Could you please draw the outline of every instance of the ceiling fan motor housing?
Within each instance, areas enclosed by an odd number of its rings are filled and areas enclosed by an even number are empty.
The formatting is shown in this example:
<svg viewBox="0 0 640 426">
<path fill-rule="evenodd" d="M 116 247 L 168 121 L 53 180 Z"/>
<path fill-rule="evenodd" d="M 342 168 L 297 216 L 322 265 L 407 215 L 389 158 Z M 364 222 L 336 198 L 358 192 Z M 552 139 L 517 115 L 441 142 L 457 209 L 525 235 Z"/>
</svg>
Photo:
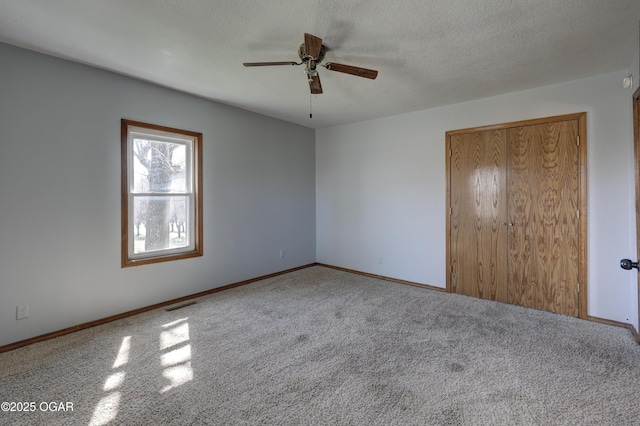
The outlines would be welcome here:
<svg viewBox="0 0 640 426">
<path fill-rule="evenodd" d="M 321 63 L 325 56 L 326 50 L 325 46 L 323 44 L 318 55 L 316 58 L 314 58 L 306 53 L 305 46 L 303 42 L 298 49 L 298 54 L 302 62 L 309 66 L 309 62 L 311 61 L 315 62 L 313 64 L 314 69 L 317 64 Z"/>
</svg>

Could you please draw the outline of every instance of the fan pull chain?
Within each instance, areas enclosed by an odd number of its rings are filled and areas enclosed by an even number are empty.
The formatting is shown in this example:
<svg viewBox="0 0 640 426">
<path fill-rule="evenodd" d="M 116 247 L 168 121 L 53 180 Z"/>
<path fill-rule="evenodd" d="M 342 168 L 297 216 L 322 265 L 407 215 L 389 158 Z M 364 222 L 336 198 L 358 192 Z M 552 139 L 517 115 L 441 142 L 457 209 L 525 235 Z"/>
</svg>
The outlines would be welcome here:
<svg viewBox="0 0 640 426">
<path fill-rule="evenodd" d="M 310 112 L 309 116 L 311 120 L 312 118 L 312 94 L 310 94 Z"/>
</svg>

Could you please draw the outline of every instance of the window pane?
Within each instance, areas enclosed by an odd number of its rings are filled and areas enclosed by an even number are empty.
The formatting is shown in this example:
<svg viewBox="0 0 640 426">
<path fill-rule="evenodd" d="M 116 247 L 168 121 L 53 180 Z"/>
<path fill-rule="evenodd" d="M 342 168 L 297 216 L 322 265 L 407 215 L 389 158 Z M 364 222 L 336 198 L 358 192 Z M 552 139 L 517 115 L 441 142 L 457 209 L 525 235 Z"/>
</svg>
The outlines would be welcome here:
<svg viewBox="0 0 640 426">
<path fill-rule="evenodd" d="M 140 193 L 148 192 L 155 193 L 183 193 L 187 191 L 188 187 L 186 179 L 187 171 L 187 144 L 182 144 L 133 138 L 133 192 Z"/>
<path fill-rule="evenodd" d="M 190 246 L 190 238 L 189 197 L 185 196 L 134 196 L 133 226 L 134 240 L 134 254 L 139 254 L 161 250 L 181 248 Z"/>
</svg>

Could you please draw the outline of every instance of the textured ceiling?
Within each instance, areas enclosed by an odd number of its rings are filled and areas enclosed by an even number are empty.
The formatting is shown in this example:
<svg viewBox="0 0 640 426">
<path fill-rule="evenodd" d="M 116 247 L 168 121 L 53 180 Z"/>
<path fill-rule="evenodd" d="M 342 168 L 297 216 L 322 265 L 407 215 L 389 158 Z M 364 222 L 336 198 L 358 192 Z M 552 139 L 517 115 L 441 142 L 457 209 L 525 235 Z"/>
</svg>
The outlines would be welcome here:
<svg viewBox="0 0 640 426">
<path fill-rule="evenodd" d="M 324 127 L 450 104 L 599 74 L 628 67 L 638 46 L 639 0 L 396 0 L 274 0 L 0 0 L 0 41 L 109 70 L 313 128 Z M 319 68 L 324 94 L 313 96 L 313 119 L 309 118 L 310 96 L 303 66 L 244 68 L 243 61 L 298 61 L 297 49 L 306 31 L 322 38 L 328 49 L 325 60 L 380 70 L 378 78 L 373 81 Z"/>
</svg>

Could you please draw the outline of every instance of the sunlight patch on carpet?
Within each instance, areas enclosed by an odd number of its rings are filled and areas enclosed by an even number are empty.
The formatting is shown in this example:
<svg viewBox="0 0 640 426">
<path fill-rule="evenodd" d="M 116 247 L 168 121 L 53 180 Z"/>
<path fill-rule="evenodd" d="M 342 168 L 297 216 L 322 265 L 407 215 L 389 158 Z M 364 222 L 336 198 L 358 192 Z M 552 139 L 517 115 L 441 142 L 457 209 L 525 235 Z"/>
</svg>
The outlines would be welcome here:
<svg viewBox="0 0 640 426">
<path fill-rule="evenodd" d="M 159 392 L 163 393 L 193 380 L 193 371 L 191 365 L 191 344 L 186 345 L 176 348 L 160 355 L 160 360 L 161 364 L 164 369 L 162 375 L 170 383 Z M 187 342 L 190 340 L 188 318 L 183 318 L 161 326 L 166 329 L 161 332 L 159 338 L 160 342 L 160 350 L 168 349 Z"/>
<path fill-rule="evenodd" d="M 118 368 L 128 363 L 129 357 L 131 336 L 124 337 L 119 350 L 115 361 L 112 368 Z"/>
<path fill-rule="evenodd" d="M 101 399 L 95 409 L 91 420 L 89 424 L 91 426 L 100 426 L 105 425 L 112 421 L 117 417 L 120 400 L 120 392 L 113 392 Z"/>
<path fill-rule="evenodd" d="M 165 330 L 160 333 L 160 350 L 164 350 L 181 343 L 189 341 L 189 326 L 186 318 L 167 324 L 163 325 L 164 328 L 172 327 L 166 330 Z"/>
<path fill-rule="evenodd" d="M 97 426 L 106 425 L 117 417 L 121 397 L 121 393 L 115 389 L 119 389 L 124 382 L 126 371 L 117 371 L 107 377 L 102 388 L 106 392 L 110 392 L 99 401 L 95 408 L 89 426 Z M 130 347 L 131 341 L 131 336 L 124 336 L 114 362 L 112 369 L 117 369 L 125 365 L 129 362 Z"/>
<path fill-rule="evenodd" d="M 113 374 L 107 378 L 103 387 L 103 390 L 107 392 L 114 390 L 120 387 L 124 381 L 126 373 L 124 372 L 118 372 Z"/>
<path fill-rule="evenodd" d="M 187 363 L 166 368 L 163 372 L 163 377 L 169 380 L 171 383 L 163 388 L 160 393 L 163 393 L 182 385 L 192 380 L 193 378 L 193 373 L 190 362 L 185 362 Z"/>
<path fill-rule="evenodd" d="M 161 365 L 164 367 L 169 367 L 188 362 L 191 360 L 191 346 L 187 344 L 186 346 L 179 348 L 173 350 L 165 354 L 161 355 Z"/>
</svg>

